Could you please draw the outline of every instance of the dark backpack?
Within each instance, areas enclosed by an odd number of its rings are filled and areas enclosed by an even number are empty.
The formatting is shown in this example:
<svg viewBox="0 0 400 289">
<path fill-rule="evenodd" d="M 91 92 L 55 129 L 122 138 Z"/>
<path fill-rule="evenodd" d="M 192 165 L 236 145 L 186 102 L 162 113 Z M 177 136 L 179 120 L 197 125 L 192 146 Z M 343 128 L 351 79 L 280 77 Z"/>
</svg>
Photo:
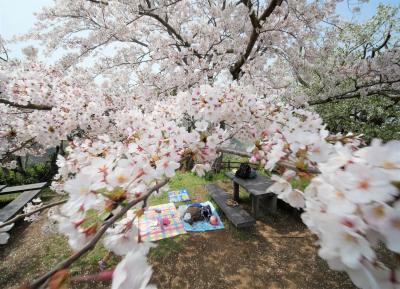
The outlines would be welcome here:
<svg viewBox="0 0 400 289">
<path fill-rule="evenodd" d="M 245 163 L 241 163 L 239 169 L 236 171 L 235 176 L 239 178 L 246 179 L 250 178 L 251 170 L 251 166 Z"/>
<path fill-rule="evenodd" d="M 212 215 L 211 207 L 208 205 L 204 206 L 200 204 L 196 203 L 195 203 L 191 205 L 186 209 L 185 214 L 188 213 L 190 214 L 190 219 L 186 220 L 185 221 L 191 225 L 196 221 L 209 220 Z"/>
</svg>

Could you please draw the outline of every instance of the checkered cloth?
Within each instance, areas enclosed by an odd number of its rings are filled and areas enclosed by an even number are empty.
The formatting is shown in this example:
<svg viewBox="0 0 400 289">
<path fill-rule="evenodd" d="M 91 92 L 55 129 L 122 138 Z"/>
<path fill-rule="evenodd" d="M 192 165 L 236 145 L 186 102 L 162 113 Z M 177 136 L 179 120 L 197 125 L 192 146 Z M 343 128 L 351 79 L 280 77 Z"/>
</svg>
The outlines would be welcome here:
<svg viewBox="0 0 400 289">
<path fill-rule="evenodd" d="M 181 190 L 172 191 L 168 192 L 169 202 L 173 203 L 182 202 L 186 202 L 190 201 L 190 197 L 186 189 L 179 189 Z"/>
<path fill-rule="evenodd" d="M 137 219 L 137 225 L 139 229 L 141 240 L 146 241 L 155 241 L 187 233 L 185 232 L 183 221 L 180 220 L 179 215 L 173 203 L 159 205 L 149 207 L 145 210 L 144 214 Z M 168 217 L 170 221 L 170 224 L 166 226 L 165 225 L 161 226 L 160 221 L 163 217 Z"/>
</svg>

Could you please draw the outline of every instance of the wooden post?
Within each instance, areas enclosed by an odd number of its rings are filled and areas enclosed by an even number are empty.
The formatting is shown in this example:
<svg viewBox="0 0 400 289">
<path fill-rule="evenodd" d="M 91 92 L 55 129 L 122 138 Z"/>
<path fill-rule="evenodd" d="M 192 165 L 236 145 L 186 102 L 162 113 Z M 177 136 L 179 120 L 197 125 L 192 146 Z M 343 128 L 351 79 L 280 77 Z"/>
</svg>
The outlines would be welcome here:
<svg viewBox="0 0 400 289">
<path fill-rule="evenodd" d="M 275 214 L 277 211 L 277 195 L 275 194 L 272 196 L 270 209 L 273 214 Z"/>
<path fill-rule="evenodd" d="M 252 213 L 254 217 L 257 217 L 259 213 L 259 197 L 254 195 L 251 195 L 252 207 Z"/>
<path fill-rule="evenodd" d="M 266 198 L 266 205 L 268 212 L 272 214 L 276 214 L 277 212 L 277 195 L 275 194 L 268 194 Z"/>
<path fill-rule="evenodd" d="M 235 182 L 233 182 L 233 198 L 235 201 L 239 201 L 240 197 L 239 199 L 239 184 Z"/>
</svg>

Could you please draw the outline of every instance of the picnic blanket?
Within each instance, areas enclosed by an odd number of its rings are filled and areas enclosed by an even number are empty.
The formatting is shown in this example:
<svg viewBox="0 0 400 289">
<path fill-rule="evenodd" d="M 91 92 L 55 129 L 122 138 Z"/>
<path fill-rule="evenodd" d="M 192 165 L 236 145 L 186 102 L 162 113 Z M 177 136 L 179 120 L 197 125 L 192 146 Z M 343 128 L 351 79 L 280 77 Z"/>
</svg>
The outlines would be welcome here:
<svg viewBox="0 0 400 289">
<path fill-rule="evenodd" d="M 137 224 L 139 231 L 140 236 L 143 241 L 155 241 L 175 236 L 186 233 L 183 222 L 180 218 L 178 213 L 173 203 L 169 203 L 167 204 L 163 204 L 146 208 L 143 215 L 137 218 Z M 170 221 L 170 225 L 160 225 L 160 219 L 165 218 L 163 217 L 167 217 Z"/>
<path fill-rule="evenodd" d="M 169 201 L 170 203 L 185 202 L 190 201 L 190 197 L 186 189 L 179 189 L 181 190 L 172 191 L 168 192 Z"/>
<path fill-rule="evenodd" d="M 205 205 L 209 205 L 211 208 L 212 214 L 217 217 L 218 221 L 218 224 L 214 226 L 214 225 L 210 224 L 207 220 L 194 222 L 191 226 L 188 222 L 183 222 L 184 224 L 184 229 L 189 232 L 200 232 L 211 231 L 215 230 L 224 229 L 224 225 L 219 216 L 216 210 L 211 202 L 207 201 L 207 202 L 200 203 L 205 206 Z M 183 205 L 178 208 L 179 212 L 184 212 L 189 205 Z"/>
</svg>

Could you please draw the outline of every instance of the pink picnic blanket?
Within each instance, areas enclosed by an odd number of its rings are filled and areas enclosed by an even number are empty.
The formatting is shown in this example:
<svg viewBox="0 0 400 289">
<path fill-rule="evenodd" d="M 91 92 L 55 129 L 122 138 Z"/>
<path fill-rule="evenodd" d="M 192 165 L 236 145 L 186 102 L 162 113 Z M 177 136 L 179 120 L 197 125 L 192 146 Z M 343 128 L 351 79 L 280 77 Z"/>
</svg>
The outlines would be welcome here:
<svg viewBox="0 0 400 289">
<path fill-rule="evenodd" d="M 144 214 L 137 219 L 137 223 L 141 240 L 146 241 L 156 241 L 162 239 L 176 236 L 182 234 L 186 234 L 183 222 L 180 218 L 178 213 L 173 203 L 168 203 L 149 207 L 145 209 Z M 165 225 L 160 224 L 160 220 L 166 217 L 169 219 L 170 223 L 171 224 Z"/>
</svg>

